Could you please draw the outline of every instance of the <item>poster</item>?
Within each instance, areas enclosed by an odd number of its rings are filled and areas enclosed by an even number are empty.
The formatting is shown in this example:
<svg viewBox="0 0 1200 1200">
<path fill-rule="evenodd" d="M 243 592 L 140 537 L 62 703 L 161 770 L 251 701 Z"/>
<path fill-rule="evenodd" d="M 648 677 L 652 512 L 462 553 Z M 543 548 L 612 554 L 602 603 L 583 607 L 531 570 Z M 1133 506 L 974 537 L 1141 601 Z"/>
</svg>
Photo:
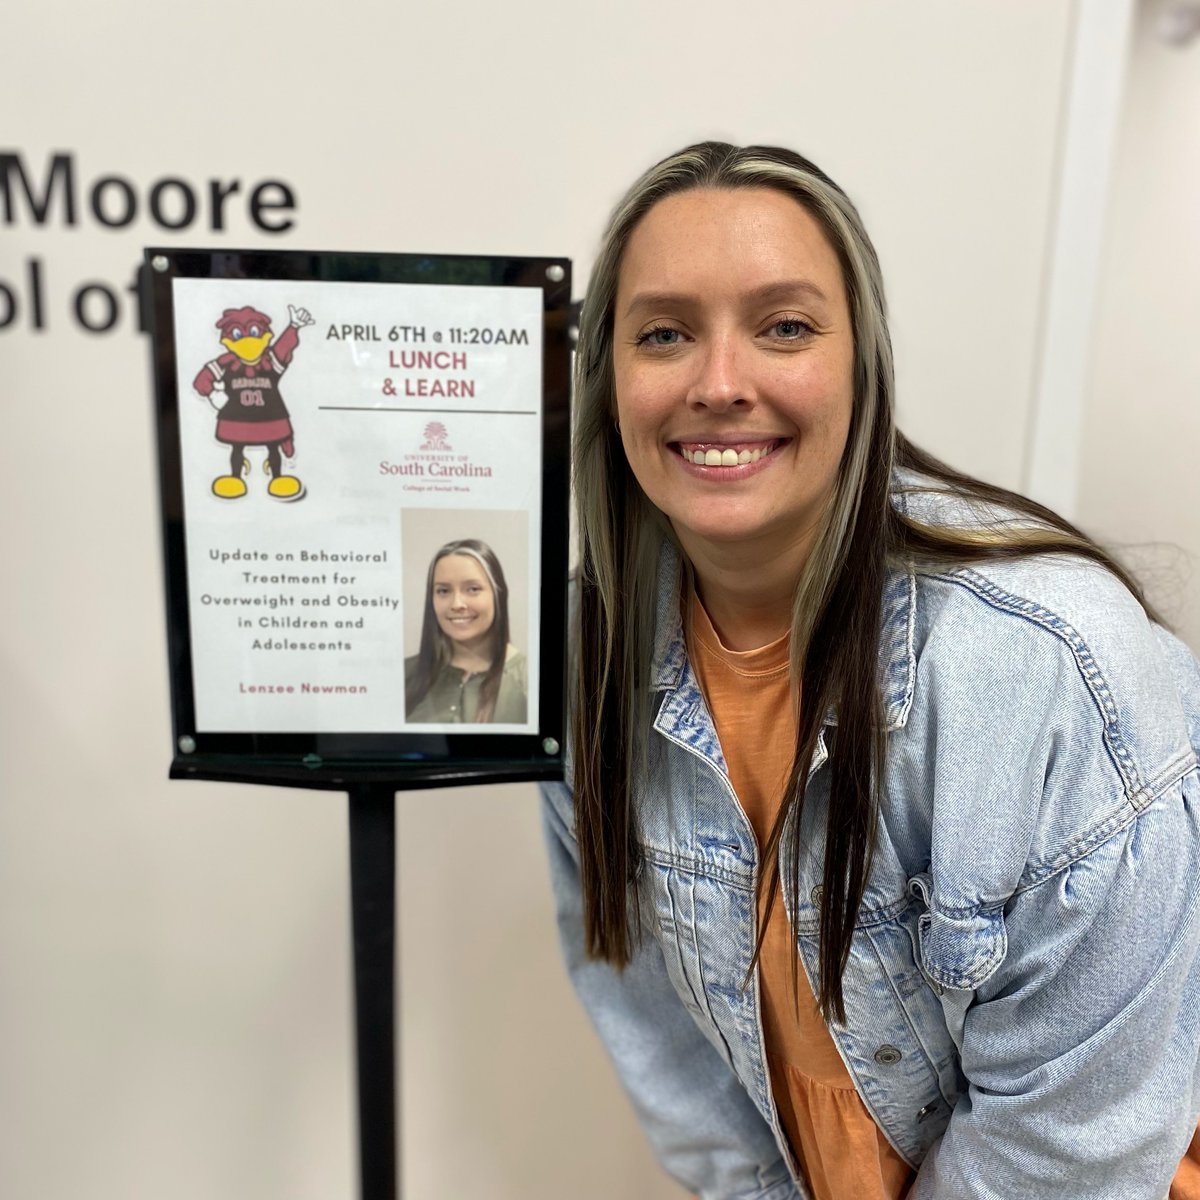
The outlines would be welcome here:
<svg viewBox="0 0 1200 1200">
<path fill-rule="evenodd" d="M 541 726 L 544 465 L 544 290 L 540 287 L 288 278 L 196 277 L 174 274 L 169 282 L 192 717 L 194 734 L 537 734 Z"/>
</svg>

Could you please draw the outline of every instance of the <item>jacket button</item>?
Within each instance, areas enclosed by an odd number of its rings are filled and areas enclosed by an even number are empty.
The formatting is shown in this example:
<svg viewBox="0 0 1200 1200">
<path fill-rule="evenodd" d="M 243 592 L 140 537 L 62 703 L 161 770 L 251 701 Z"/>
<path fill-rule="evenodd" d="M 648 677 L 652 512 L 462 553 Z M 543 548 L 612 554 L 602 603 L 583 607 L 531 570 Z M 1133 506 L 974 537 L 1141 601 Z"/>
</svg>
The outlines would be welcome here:
<svg viewBox="0 0 1200 1200">
<path fill-rule="evenodd" d="M 810 890 L 810 900 L 813 905 L 819 908 L 821 905 L 823 897 L 823 884 L 817 884 Z"/>
<path fill-rule="evenodd" d="M 887 1066 L 893 1065 L 901 1060 L 902 1054 L 900 1050 L 889 1044 L 884 1044 L 878 1048 L 874 1054 L 874 1059 L 878 1064 Z"/>
</svg>

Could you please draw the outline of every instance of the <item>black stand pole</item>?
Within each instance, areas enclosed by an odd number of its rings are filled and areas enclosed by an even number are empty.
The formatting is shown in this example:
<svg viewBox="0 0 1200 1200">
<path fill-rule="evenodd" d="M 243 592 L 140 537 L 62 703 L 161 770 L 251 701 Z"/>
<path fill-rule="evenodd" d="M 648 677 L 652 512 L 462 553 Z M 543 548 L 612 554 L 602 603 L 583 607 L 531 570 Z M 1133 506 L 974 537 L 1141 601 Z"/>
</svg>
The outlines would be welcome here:
<svg viewBox="0 0 1200 1200">
<path fill-rule="evenodd" d="M 352 786 L 349 795 L 351 891 L 354 951 L 361 1200 L 397 1200 L 399 1163 L 396 1095 L 395 972 L 396 932 L 395 868 L 396 812 L 394 784 L 366 784 Z"/>
</svg>

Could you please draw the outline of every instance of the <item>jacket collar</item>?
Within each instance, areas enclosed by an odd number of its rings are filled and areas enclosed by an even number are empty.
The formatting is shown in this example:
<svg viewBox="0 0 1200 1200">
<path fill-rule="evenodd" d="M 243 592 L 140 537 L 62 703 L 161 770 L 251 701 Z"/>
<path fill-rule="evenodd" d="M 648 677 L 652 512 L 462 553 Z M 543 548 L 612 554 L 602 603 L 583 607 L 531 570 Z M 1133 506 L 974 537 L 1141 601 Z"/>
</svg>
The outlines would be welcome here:
<svg viewBox="0 0 1200 1200">
<path fill-rule="evenodd" d="M 914 641 L 916 606 L 916 579 L 912 571 L 894 570 L 888 573 L 882 603 L 879 654 L 879 669 L 885 714 L 885 730 L 890 731 L 904 726 L 912 705 L 916 668 Z M 679 686 L 687 659 L 680 604 L 682 568 L 678 550 L 669 542 L 664 542 L 659 557 L 655 622 L 655 636 L 651 683 L 654 690 L 674 690 Z M 829 712 L 825 724 L 836 725 L 836 714 Z"/>
</svg>

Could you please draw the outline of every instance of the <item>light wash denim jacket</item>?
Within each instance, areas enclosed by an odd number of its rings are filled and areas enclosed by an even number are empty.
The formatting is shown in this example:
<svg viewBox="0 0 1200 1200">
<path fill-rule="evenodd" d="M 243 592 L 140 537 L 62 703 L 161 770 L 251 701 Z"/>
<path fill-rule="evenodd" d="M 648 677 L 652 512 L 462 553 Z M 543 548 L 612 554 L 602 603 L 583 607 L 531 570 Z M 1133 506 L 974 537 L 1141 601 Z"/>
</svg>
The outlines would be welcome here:
<svg viewBox="0 0 1200 1200">
<path fill-rule="evenodd" d="M 1200 771 L 1200 668 L 1184 644 L 1150 624 L 1115 578 L 1086 562 L 1058 557 L 891 577 L 886 590 L 880 656 L 887 738 L 878 845 L 844 978 L 846 1021 L 830 1030 L 866 1107 L 899 1153 L 920 1170 L 911 1200 L 1164 1200 L 1200 1111 Z M 770 1091 L 756 979 L 743 988 L 754 945 L 757 840 L 733 793 L 718 738 L 688 659 L 680 622 L 678 561 L 666 553 L 660 572 L 649 767 L 636 792 L 646 937 L 624 973 L 584 957 L 571 794 L 566 784 L 543 788 L 552 873 L 568 970 L 665 1168 L 704 1200 L 797 1200 L 808 1195 L 790 1160 Z M 828 777 L 824 731 L 810 775 L 800 910 L 789 913 L 809 980 L 817 975 L 817 910 Z"/>
</svg>

